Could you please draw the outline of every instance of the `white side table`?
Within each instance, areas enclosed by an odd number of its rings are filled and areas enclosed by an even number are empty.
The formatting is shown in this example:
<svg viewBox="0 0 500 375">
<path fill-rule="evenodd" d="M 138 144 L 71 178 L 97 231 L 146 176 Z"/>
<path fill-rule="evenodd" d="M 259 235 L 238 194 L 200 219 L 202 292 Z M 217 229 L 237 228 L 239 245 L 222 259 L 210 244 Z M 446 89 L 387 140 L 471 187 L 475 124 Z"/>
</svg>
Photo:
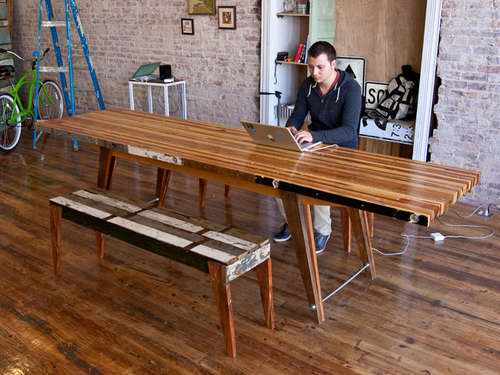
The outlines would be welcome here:
<svg viewBox="0 0 500 375">
<path fill-rule="evenodd" d="M 185 80 L 176 80 L 172 82 L 164 82 L 161 80 L 139 81 L 133 80 L 129 80 L 129 89 L 130 109 L 135 110 L 133 89 L 134 85 L 140 85 L 147 86 L 148 94 L 148 107 L 149 113 L 153 113 L 152 86 L 156 86 L 163 87 L 164 89 L 165 116 L 169 116 L 169 107 L 168 92 L 168 88 L 172 86 L 180 86 L 181 88 L 182 116 L 183 120 L 187 118 L 187 110 L 185 86 Z"/>
</svg>

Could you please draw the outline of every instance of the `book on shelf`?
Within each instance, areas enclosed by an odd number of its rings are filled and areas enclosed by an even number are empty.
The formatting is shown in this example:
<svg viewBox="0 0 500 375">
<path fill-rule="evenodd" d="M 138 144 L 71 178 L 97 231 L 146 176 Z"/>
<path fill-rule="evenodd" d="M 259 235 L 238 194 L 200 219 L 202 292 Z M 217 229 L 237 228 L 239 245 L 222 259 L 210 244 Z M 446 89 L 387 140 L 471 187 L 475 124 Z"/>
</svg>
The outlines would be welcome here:
<svg viewBox="0 0 500 375">
<path fill-rule="evenodd" d="M 300 61 L 301 54 L 304 48 L 304 44 L 300 43 L 298 47 L 294 62 L 299 63 L 297 62 L 301 62 Z"/>
<path fill-rule="evenodd" d="M 306 41 L 305 50 L 304 63 L 308 64 L 307 63 L 308 53 L 309 46 L 310 48 L 309 43 L 309 36 L 308 34 Z"/>
<path fill-rule="evenodd" d="M 305 44 L 303 50 L 302 48 L 301 56 L 299 61 L 300 63 L 304 63 L 306 62 L 305 57 L 306 53 L 306 49 Z"/>
</svg>

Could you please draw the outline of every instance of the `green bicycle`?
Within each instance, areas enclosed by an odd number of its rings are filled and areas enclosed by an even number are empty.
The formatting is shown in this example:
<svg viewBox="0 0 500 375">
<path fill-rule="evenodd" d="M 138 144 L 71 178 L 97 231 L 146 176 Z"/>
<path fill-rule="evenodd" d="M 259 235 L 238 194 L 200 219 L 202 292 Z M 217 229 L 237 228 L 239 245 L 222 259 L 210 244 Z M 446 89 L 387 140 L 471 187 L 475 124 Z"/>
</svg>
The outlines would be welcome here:
<svg viewBox="0 0 500 375">
<path fill-rule="evenodd" d="M 9 93 L 0 94 L 0 149 L 7 151 L 12 150 L 17 144 L 20 138 L 22 126 L 27 120 L 34 120 L 34 108 L 33 95 L 35 91 L 37 83 L 36 76 L 36 70 L 37 56 L 34 56 L 32 63 L 32 70 L 21 77 L 15 85 L 11 78 L 15 70 L 12 65 L 0 67 L 0 77 L 9 78 L 12 88 Z M 38 81 L 38 91 L 36 94 L 36 98 L 38 105 L 38 121 L 43 121 L 56 118 L 62 118 L 64 105 L 63 100 L 62 91 L 58 84 L 52 80 Z M 28 105 L 24 108 L 19 96 L 19 91 L 23 85 L 29 85 Z M 8 53 L 23 61 L 25 59 L 11 51 L 0 48 L 0 53 Z M 46 49 L 43 54 L 40 61 L 44 58 L 50 49 Z"/>
</svg>

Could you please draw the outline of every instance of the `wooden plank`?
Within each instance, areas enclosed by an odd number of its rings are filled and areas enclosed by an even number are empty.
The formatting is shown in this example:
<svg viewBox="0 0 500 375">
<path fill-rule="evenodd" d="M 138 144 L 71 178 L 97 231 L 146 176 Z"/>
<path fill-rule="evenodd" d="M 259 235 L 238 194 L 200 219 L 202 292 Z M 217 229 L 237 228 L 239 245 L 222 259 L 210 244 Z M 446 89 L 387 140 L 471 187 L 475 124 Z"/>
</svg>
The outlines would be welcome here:
<svg viewBox="0 0 500 375">
<path fill-rule="evenodd" d="M 153 238 L 172 245 L 183 248 L 193 243 L 193 242 L 183 238 L 173 235 L 169 233 L 158 230 L 145 225 L 142 225 L 133 221 L 129 220 L 119 217 L 115 217 L 107 221 L 133 232 L 141 234 L 148 237 Z"/>
<path fill-rule="evenodd" d="M 204 228 L 201 226 L 193 224 L 183 220 L 178 219 L 174 217 L 170 216 L 151 210 L 146 210 L 138 213 L 139 216 L 171 226 L 190 232 L 195 233 L 202 231 Z"/>
<path fill-rule="evenodd" d="M 96 218 L 104 219 L 109 217 L 113 215 L 111 213 L 102 211 L 103 210 L 96 209 L 88 205 L 85 205 L 61 196 L 62 197 L 57 197 L 50 199 L 50 203 L 51 202 L 60 206 L 69 208 L 76 211 L 87 214 L 87 215 L 92 216 Z"/>
<path fill-rule="evenodd" d="M 108 196 L 103 194 L 97 194 L 91 191 L 80 190 L 72 193 L 74 195 L 92 200 L 98 202 L 103 203 L 109 206 L 113 206 L 126 211 L 133 213 L 140 211 L 142 208 L 138 206 Z"/>
<path fill-rule="evenodd" d="M 192 252 L 201 255 L 204 257 L 215 261 L 224 265 L 229 263 L 233 260 L 234 256 L 228 252 L 219 250 L 212 246 L 203 244 L 201 245 L 197 245 L 189 250 Z"/>
<path fill-rule="evenodd" d="M 261 247 L 247 254 L 236 261 L 230 260 L 229 264 L 225 269 L 225 282 L 228 283 L 240 276 L 251 270 L 263 262 L 270 258 L 270 243 Z"/>
<path fill-rule="evenodd" d="M 191 232 L 175 226 L 170 225 L 138 215 L 134 215 L 126 219 L 146 227 L 149 227 L 156 230 L 189 240 L 193 243 L 200 243 L 205 241 L 204 237 L 196 233 Z"/>
<path fill-rule="evenodd" d="M 246 251 L 250 251 L 260 246 L 256 243 L 251 242 L 235 236 L 229 234 L 212 231 L 209 231 L 202 234 L 204 235 L 202 236 L 212 239 L 232 246 Z"/>
<path fill-rule="evenodd" d="M 153 208 L 143 212 L 148 212 L 157 213 L 163 215 L 189 223 L 197 227 L 201 227 L 207 230 L 222 231 L 226 230 L 229 227 L 226 225 L 217 223 L 213 221 L 205 219 L 200 217 L 183 215 L 178 212 L 171 209 L 165 208 Z"/>
</svg>

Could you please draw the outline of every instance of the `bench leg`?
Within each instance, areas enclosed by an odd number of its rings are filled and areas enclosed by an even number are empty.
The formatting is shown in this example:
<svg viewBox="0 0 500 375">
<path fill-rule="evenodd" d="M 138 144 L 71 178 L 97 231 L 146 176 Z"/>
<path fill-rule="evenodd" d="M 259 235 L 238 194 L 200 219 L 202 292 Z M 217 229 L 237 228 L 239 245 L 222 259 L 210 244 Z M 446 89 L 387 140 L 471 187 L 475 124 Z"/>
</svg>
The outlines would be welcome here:
<svg viewBox="0 0 500 375">
<path fill-rule="evenodd" d="M 61 251 L 62 247 L 61 232 L 62 208 L 53 204 L 49 204 L 50 216 L 50 231 L 52 247 L 52 252 L 54 268 L 54 272 L 56 276 L 60 274 L 61 266 Z"/>
<path fill-rule="evenodd" d="M 104 257 L 104 234 L 100 232 L 95 232 L 96 236 L 97 253 L 100 259 L 103 259 Z"/>
<path fill-rule="evenodd" d="M 256 267 L 257 277 L 259 285 L 261 298 L 265 316 L 266 326 L 271 329 L 275 329 L 274 318 L 274 307 L 273 298 L 272 277 L 271 258 L 269 258 L 260 264 Z"/>
<path fill-rule="evenodd" d="M 234 325 L 233 318 L 230 285 L 228 284 L 224 284 L 223 277 L 223 266 L 213 262 L 208 262 L 211 281 L 215 296 L 217 308 L 219 313 L 220 320 L 225 342 L 225 348 L 226 352 L 229 356 L 234 358 L 236 355 L 236 349 Z"/>
</svg>

